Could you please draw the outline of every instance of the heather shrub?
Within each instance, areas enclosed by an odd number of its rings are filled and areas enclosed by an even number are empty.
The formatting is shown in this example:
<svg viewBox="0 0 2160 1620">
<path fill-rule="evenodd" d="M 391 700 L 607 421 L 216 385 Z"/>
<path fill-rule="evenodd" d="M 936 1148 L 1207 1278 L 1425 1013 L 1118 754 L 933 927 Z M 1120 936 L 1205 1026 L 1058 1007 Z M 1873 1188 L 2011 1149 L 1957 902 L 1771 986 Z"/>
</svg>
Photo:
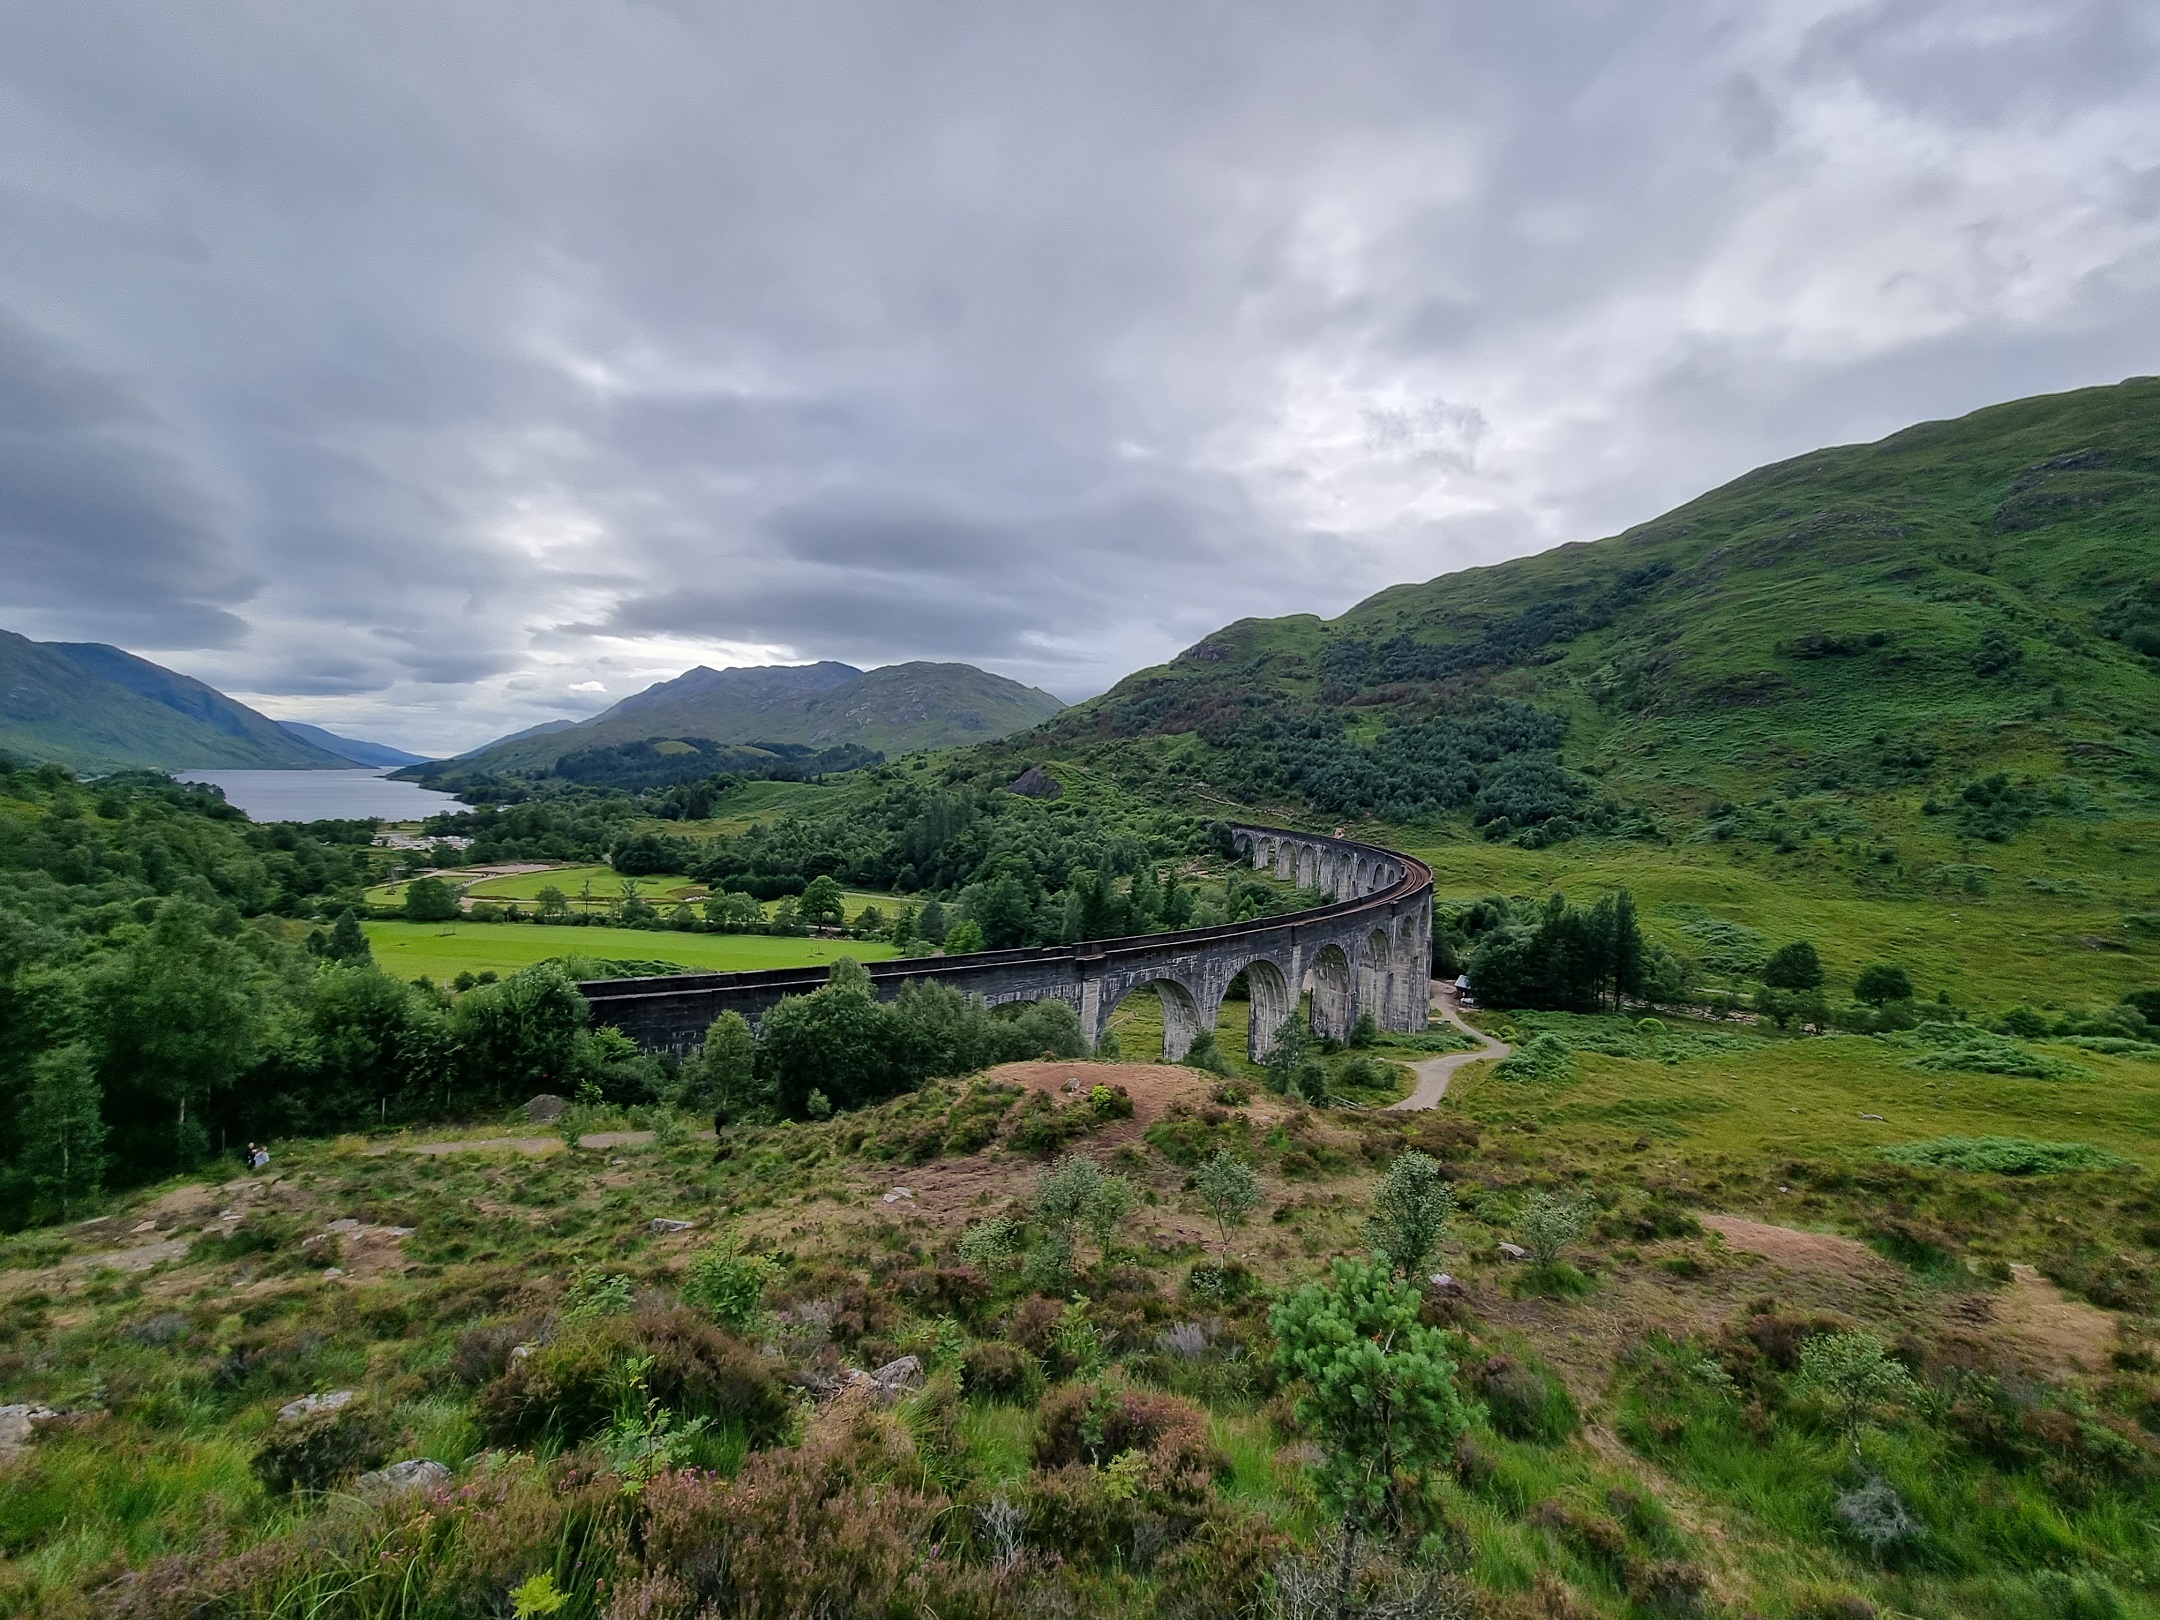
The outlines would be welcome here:
<svg viewBox="0 0 2160 1620">
<path fill-rule="evenodd" d="M 390 1439 L 378 1418 L 364 1406 L 357 1403 L 298 1423 L 278 1423 L 260 1444 L 251 1462 L 256 1474 L 271 1492 L 327 1490 L 340 1481 L 385 1460 Z"/>
<path fill-rule="evenodd" d="M 512 1351 L 521 1343 L 528 1342 L 537 1336 L 537 1327 L 534 1323 L 498 1320 L 480 1323 L 459 1336 L 453 1348 L 448 1366 L 451 1376 L 466 1387 L 478 1387 L 500 1377 L 509 1369 Z"/>
<path fill-rule="evenodd" d="M 1023 1394 L 1040 1375 L 1035 1359 L 1019 1346 L 999 1341 L 972 1343 L 963 1354 L 962 1381 L 967 1394 L 1000 1397 L 1014 1397 Z"/>
<path fill-rule="evenodd" d="M 967 1595 L 985 1576 L 954 1561 L 927 1562 L 920 1553 L 949 1503 L 941 1494 L 924 1490 L 912 1440 L 897 1418 L 845 1397 L 814 1419 L 800 1446 L 754 1455 L 733 1480 L 689 1472 L 660 1475 L 645 1493 L 645 1610 L 651 1620 L 716 1612 L 744 1620 L 793 1620 L 806 1615 L 892 1616 L 925 1612 L 966 1612 L 981 1606 Z"/>
<path fill-rule="evenodd" d="M 694 1310 L 678 1309 L 592 1319 L 512 1364 L 505 1374 L 481 1392 L 477 1411 L 484 1432 L 498 1444 L 529 1445 L 548 1439 L 573 1445 L 605 1429 L 621 1398 L 621 1365 L 637 1358 L 651 1358 L 645 1385 L 655 1403 L 683 1419 L 702 1417 L 742 1432 L 752 1445 L 767 1444 L 785 1431 L 792 1409 L 773 1365 Z"/>
<path fill-rule="evenodd" d="M 1580 1426 L 1580 1414 L 1565 1385 L 1558 1379 L 1502 1354 L 1467 1363 L 1463 1378 L 1468 1388 L 1483 1400 L 1493 1429 L 1511 1439 L 1558 1443 L 1570 1437 Z"/>
<path fill-rule="evenodd" d="M 1078 1566 L 1114 1561 L 1121 1556 L 1143 1511 L 1141 1503 L 1109 1489 L 1106 1473 L 1080 1462 L 1061 1467 L 1035 1470 L 1017 1495 L 1017 1505 L 1023 1517 L 1025 1543 L 1031 1547 L 1056 1549 L 1060 1557 Z"/>
<path fill-rule="evenodd" d="M 150 1563 L 138 1578 L 123 1579 L 99 1593 L 99 1620 L 195 1620 L 214 1615 L 501 1615 L 504 1592 L 544 1572 L 579 1614 L 596 1613 L 598 1588 L 616 1573 L 626 1554 L 622 1495 L 614 1479 L 566 1476 L 516 1455 L 485 1464 L 447 1497 L 419 1502 L 400 1498 L 368 1504 L 348 1496 L 238 1554 L 216 1543 Z"/>
<path fill-rule="evenodd" d="M 1082 1384 L 1059 1389 L 1042 1401 L 1032 1458 L 1039 1468 L 1054 1469 L 1082 1461 L 1096 1467 L 1111 1465 L 1128 1453 L 1139 1453 L 1146 1463 L 1137 1480 L 1148 1494 L 1167 1503 L 1191 1505 L 1205 1500 L 1215 1479 L 1230 1472 L 1230 1458 L 1211 1440 L 1206 1413 L 1176 1396 Z"/>
</svg>

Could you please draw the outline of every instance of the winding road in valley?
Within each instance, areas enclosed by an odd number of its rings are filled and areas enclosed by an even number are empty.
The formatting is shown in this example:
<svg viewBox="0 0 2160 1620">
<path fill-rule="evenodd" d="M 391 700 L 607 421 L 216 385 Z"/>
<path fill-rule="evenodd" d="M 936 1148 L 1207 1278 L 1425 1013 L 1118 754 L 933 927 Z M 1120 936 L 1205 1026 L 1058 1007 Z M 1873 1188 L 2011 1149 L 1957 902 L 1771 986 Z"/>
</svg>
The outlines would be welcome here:
<svg viewBox="0 0 2160 1620">
<path fill-rule="evenodd" d="M 1431 1000 L 1431 1013 L 1481 1042 L 1479 1050 L 1442 1055 L 1408 1065 L 1417 1079 L 1410 1095 L 1389 1107 L 1394 1111 L 1428 1110 L 1437 1107 L 1445 1097 L 1452 1074 L 1466 1063 L 1506 1058 L 1513 1048 L 1468 1026 L 1457 1008 L 1453 986 L 1435 980 Z"/>
</svg>

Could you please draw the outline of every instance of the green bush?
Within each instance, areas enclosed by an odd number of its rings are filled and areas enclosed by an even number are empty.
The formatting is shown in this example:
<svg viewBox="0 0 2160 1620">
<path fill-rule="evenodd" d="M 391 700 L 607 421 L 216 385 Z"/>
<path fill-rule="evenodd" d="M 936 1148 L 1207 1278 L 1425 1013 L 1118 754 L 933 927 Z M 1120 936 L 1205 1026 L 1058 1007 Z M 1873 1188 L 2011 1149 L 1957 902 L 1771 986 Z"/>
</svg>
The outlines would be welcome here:
<svg viewBox="0 0 2160 1620">
<path fill-rule="evenodd" d="M 1920 1038 L 1940 1042 L 1935 1049 L 1909 1061 L 1907 1067 L 1925 1071 L 1985 1073 L 2036 1079 L 2057 1079 L 2075 1076 L 2081 1072 L 2074 1066 L 2035 1051 L 2014 1039 L 1994 1035 L 1971 1026 L 1948 1026 L 1935 1033 L 1922 1029 Z"/>
<path fill-rule="evenodd" d="M 645 1385 L 658 1406 L 685 1420 L 701 1417 L 742 1432 L 753 1445 L 769 1442 L 784 1433 L 793 1409 L 772 1364 L 694 1310 L 680 1309 L 592 1318 L 512 1364 L 507 1372 L 481 1392 L 477 1411 L 484 1432 L 498 1444 L 528 1446 L 547 1441 L 574 1445 L 605 1430 L 622 1400 L 622 1367 L 638 1359 L 652 1358 Z"/>
<path fill-rule="evenodd" d="M 1885 963 L 1874 963 L 1863 966 L 1856 978 L 1854 988 L 1855 999 L 1879 1008 L 1893 1002 L 1910 1001 L 1914 995 L 1914 987 L 1909 975 L 1902 967 Z"/>
<path fill-rule="evenodd" d="M 1761 976 L 1765 984 L 1775 988 L 1790 990 L 1810 990 L 1819 988 L 1824 983 L 1824 972 L 1817 949 L 1810 943 L 1802 941 L 1788 944 L 1775 951 L 1763 965 Z"/>
<path fill-rule="evenodd" d="M 358 1472 L 378 1466 L 387 1459 L 388 1439 L 375 1415 L 357 1403 L 295 1423 L 280 1422 L 258 1446 L 251 1463 L 256 1474 L 271 1492 L 324 1491 Z"/>
<path fill-rule="evenodd" d="M 457 892 L 439 877 L 420 877 L 407 884 L 403 899 L 403 914 L 408 921 L 431 922 L 452 920 L 458 917 L 460 910 Z"/>
<path fill-rule="evenodd" d="M 1540 1033 L 1499 1063 L 1495 1071 L 1501 1078 L 1518 1083 L 1549 1083 L 1571 1079 L 1574 1073 L 1573 1057 L 1569 1047 L 1558 1037 L 1549 1033 Z"/>
<path fill-rule="evenodd" d="M 1971 1138 L 1947 1137 L 1883 1149 L 1882 1158 L 1911 1167 L 1944 1168 L 2011 1175 L 2028 1175 L 2122 1167 L 2132 1162 L 2098 1147 L 2081 1142 L 2049 1142 L 1999 1136 Z"/>
<path fill-rule="evenodd" d="M 705 1312 L 721 1325 L 739 1331 L 746 1329 L 758 1316 L 763 1290 L 773 1268 L 763 1257 L 743 1254 L 738 1242 L 719 1241 L 705 1247 L 691 1262 L 682 1290 L 683 1302 Z"/>
</svg>

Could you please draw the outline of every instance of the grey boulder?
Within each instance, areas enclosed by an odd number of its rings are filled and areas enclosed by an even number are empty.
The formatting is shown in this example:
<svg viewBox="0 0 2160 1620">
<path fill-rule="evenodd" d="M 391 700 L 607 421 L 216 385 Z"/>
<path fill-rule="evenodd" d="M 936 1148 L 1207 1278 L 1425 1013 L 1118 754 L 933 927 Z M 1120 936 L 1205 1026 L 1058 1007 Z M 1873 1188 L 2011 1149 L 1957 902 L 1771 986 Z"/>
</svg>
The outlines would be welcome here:
<svg viewBox="0 0 2160 1620">
<path fill-rule="evenodd" d="M 313 1394 L 301 1397 L 286 1404 L 279 1409 L 276 1420 L 281 1423 L 301 1423 L 323 1414 L 339 1411 L 351 1403 L 355 1393 L 349 1389 L 319 1395 Z"/>
<path fill-rule="evenodd" d="M 890 1404 L 922 1386 L 925 1380 L 924 1370 L 918 1357 L 908 1354 L 869 1373 L 854 1371 L 849 1376 L 849 1385 L 867 1390 L 871 1397 L 880 1404 Z"/>
<path fill-rule="evenodd" d="M 379 1497 L 414 1492 L 436 1492 L 447 1487 L 452 1481 L 451 1470 L 433 1459 L 410 1459 L 359 1475 L 357 1486 L 362 1494 Z"/>
</svg>

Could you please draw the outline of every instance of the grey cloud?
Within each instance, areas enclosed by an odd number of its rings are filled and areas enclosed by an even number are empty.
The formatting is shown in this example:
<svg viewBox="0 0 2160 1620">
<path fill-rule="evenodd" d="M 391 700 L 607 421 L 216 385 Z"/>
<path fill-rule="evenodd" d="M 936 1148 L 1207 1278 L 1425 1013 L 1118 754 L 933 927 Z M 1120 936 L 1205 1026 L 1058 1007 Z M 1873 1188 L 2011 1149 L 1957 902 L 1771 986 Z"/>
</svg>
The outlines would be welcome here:
<svg viewBox="0 0 2160 1620">
<path fill-rule="evenodd" d="M 226 606 L 243 600 L 257 588 L 230 541 L 226 516 L 173 449 L 154 414 L 116 378 L 93 368 L 59 342 L 0 311 L 0 566 L 17 609 L 54 614 L 91 606 L 155 646 L 224 646 L 245 628 Z"/>
<path fill-rule="evenodd" d="M 1978 9 L 1960 0 L 1882 0 L 1824 20 L 1814 31 L 1800 63 L 1805 70 L 1845 75 L 1898 105 L 1965 125 L 1992 125 L 2022 113 L 2058 117 L 2136 88 L 2151 77 L 2156 51 L 2151 10 L 2125 0 L 2030 0 Z"/>
<path fill-rule="evenodd" d="M 10 609 L 45 633 L 204 649 L 199 671 L 245 690 L 309 697 L 326 724 L 435 712 L 503 731 L 577 706 L 570 683 L 731 642 L 852 661 L 963 657 L 1079 695 L 1245 614 L 1338 609 L 1384 585 L 1623 527 L 1761 461 L 2021 393 L 2160 368 L 2150 217 L 2160 150 L 2123 134 L 2155 98 L 2152 15 L 2130 5 L 1918 0 L 1851 5 L 1795 35 L 1782 14 L 1700 2 L 1549 8 L 1256 7 L 916 8 L 819 4 L 383 8 L 337 0 L 271 14 L 213 0 L 189 11 L 82 0 L 0 18 L 0 296 L 23 320 L 0 333 L 0 541 Z M 1945 318 L 1922 334 L 1821 332 L 1808 310 L 1850 312 L 1903 274 L 1935 287 Z M 1958 230 L 2019 270 L 2021 299 L 1928 260 Z M 2029 175 L 2002 172 L 2004 143 L 2044 155 Z"/>
</svg>

